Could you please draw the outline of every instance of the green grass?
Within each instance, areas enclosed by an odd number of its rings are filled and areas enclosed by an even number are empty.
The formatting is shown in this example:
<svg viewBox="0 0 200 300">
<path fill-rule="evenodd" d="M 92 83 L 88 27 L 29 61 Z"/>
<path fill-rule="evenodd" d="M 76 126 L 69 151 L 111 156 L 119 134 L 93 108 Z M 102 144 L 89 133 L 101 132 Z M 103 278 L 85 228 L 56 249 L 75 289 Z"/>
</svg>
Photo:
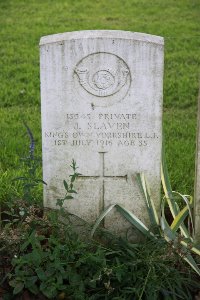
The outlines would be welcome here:
<svg viewBox="0 0 200 300">
<path fill-rule="evenodd" d="M 24 151 L 28 144 L 28 139 L 23 126 L 22 119 L 26 120 L 35 135 L 39 154 L 41 154 L 40 119 L 40 92 L 39 69 L 39 49 L 38 44 L 41 36 L 61 32 L 92 29 L 111 29 L 135 31 L 164 36 L 165 40 L 165 67 L 164 90 L 164 131 L 166 144 L 167 158 L 173 188 L 182 192 L 193 193 L 194 178 L 195 145 L 198 86 L 199 82 L 200 46 L 200 0 L 157 0 L 153 1 L 145 0 L 99 0 L 95 1 L 87 0 L 43 0 L 0 0 L 0 95 L 1 109 L 0 113 L 1 127 L 0 137 L 1 155 L 1 168 L 3 175 L 0 191 L 0 201 L 8 199 L 14 195 L 17 187 L 10 180 L 20 173 L 18 156 L 23 156 Z M 41 189 L 38 193 L 38 197 L 42 198 Z"/>
</svg>

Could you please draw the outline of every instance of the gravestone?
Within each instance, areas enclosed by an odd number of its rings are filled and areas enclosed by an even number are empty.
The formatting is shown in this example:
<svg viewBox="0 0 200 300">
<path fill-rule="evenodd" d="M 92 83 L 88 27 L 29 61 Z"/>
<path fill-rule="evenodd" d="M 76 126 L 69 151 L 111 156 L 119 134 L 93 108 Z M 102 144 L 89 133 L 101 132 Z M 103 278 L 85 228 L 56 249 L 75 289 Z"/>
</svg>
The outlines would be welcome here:
<svg viewBox="0 0 200 300">
<path fill-rule="evenodd" d="M 41 60 L 41 90 L 42 112 L 43 177 L 48 184 L 44 189 L 44 203 L 46 207 L 55 207 L 57 198 L 64 196 L 63 180 L 71 174 L 70 165 L 73 158 L 79 167 L 78 172 L 83 175 L 77 179 L 76 186 L 78 193 L 74 199 L 65 202 L 67 210 L 90 222 L 94 222 L 104 208 L 116 202 L 135 213 L 143 222 L 148 223 L 146 207 L 136 182 L 130 178 L 139 172 L 144 172 L 152 192 L 152 197 L 155 201 L 158 209 L 160 196 L 160 175 L 162 132 L 163 58 L 163 38 L 147 34 L 118 31 L 97 31 L 90 31 L 70 32 L 42 37 L 40 42 Z M 113 211 L 105 218 L 104 226 L 115 232 L 122 233 L 129 226 L 117 212 Z"/>
<path fill-rule="evenodd" d="M 194 211 L 195 229 L 195 239 L 199 244 L 200 242 L 200 122 L 199 118 L 200 114 L 200 90 L 199 88 L 198 105 L 198 109 L 197 128 L 197 134 L 196 153 L 196 169 L 195 188 L 195 196 Z"/>
</svg>

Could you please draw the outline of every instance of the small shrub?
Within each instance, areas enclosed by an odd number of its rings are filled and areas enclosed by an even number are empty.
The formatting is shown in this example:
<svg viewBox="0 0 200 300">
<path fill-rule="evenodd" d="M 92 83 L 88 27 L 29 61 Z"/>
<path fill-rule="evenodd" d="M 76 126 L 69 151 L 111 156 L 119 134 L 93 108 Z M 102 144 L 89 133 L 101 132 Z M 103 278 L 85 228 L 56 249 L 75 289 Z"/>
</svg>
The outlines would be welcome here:
<svg viewBox="0 0 200 300">
<path fill-rule="evenodd" d="M 107 299 L 143 299 L 147 300 L 178 299 L 192 299 L 192 293 L 198 286 L 193 274 L 185 265 L 171 246 L 161 239 L 157 242 L 147 240 L 139 244 L 132 244 L 122 239 L 118 239 L 110 235 L 110 241 L 106 236 L 107 244 L 103 243 L 104 233 L 98 237 L 98 242 L 94 240 L 86 241 L 81 241 L 79 237 L 74 231 L 71 225 L 67 226 L 59 221 L 59 212 L 54 211 L 40 220 L 40 226 L 36 229 L 32 229 L 32 221 L 27 220 L 27 224 L 24 224 L 24 233 L 20 237 L 15 245 L 15 254 L 12 253 L 10 271 L 7 276 L 7 280 L 12 288 L 14 295 L 22 295 L 25 290 L 30 292 L 30 295 L 34 294 L 36 298 L 42 295 L 49 299 L 55 299 L 62 295 L 63 299 L 80 299 L 84 300 Z M 57 226 L 53 225 L 57 217 Z"/>
</svg>

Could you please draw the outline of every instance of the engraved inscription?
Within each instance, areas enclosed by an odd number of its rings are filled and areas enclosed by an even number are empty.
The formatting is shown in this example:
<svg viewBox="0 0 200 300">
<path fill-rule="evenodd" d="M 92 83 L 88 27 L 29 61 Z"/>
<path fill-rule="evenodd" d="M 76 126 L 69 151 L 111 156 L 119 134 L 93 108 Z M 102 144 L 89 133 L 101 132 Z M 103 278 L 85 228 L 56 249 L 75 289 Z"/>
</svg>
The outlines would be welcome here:
<svg viewBox="0 0 200 300">
<path fill-rule="evenodd" d="M 121 114 L 108 114 L 100 113 L 96 114 L 95 118 L 90 114 L 67 113 L 66 116 L 66 123 L 69 131 L 64 130 L 60 131 L 46 131 L 44 134 L 45 138 L 51 140 L 55 146 L 86 147 L 88 146 L 94 149 L 108 149 L 113 146 L 121 148 L 130 147 L 146 148 L 159 139 L 159 135 L 155 132 L 139 130 L 135 132 L 135 127 L 138 120 L 136 113 Z"/>
<path fill-rule="evenodd" d="M 130 72 L 129 68 L 125 62 L 119 57 L 113 54 L 109 53 L 105 53 L 94 53 L 82 59 L 76 66 L 74 71 L 75 81 L 79 83 L 79 87 L 77 83 L 78 92 L 82 97 L 87 98 L 90 94 L 94 98 L 99 97 L 97 98 L 109 100 L 113 95 L 118 95 L 114 100 L 118 101 L 122 99 L 126 94 L 130 86 Z M 100 101 L 100 105 L 104 106 L 104 102 Z"/>
</svg>

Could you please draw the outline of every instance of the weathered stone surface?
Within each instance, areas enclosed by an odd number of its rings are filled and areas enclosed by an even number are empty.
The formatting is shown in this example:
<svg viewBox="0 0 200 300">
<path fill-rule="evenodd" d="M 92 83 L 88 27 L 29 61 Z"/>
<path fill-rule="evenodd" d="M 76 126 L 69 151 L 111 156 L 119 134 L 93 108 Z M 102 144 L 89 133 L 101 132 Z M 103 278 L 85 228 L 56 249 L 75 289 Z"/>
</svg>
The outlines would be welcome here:
<svg viewBox="0 0 200 300">
<path fill-rule="evenodd" d="M 131 210 L 142 220 L 147 222 L 147 214 L 145 205 L 136 182 L 132 182 L 131 176 L 139 172 L 144 172 L 151 188 L 153 200 L 158 204 L 160 193 L 160 174 L 162 131 L 162 99 L 163 77 L 163 38 L 146 34 L 117 31 L 80 31 L 53 35 L 41 38 L 40 44 L 41 54 L 41 87 L 42 109 L 43 161 L 43 178 L 48 184 L 44 191 L 44 202 L 46 207 L 55 207 L 56 199 L 64 194 L 63 181 L 70 173 L 69 166 L 73 158 L 77 162 L 78 170 L 82 175 L 77 181 L 76 186 L 78 194 L 74 199 L 66 202 L 66 206 L 69 211 L 93 223 L 103 208 L 113 203 L 118 203 Z M 123 232 L 127 225 L 118 213 L 111 212 L 104 222 L 106 227 L 118 232 Z"/>
</svg>

